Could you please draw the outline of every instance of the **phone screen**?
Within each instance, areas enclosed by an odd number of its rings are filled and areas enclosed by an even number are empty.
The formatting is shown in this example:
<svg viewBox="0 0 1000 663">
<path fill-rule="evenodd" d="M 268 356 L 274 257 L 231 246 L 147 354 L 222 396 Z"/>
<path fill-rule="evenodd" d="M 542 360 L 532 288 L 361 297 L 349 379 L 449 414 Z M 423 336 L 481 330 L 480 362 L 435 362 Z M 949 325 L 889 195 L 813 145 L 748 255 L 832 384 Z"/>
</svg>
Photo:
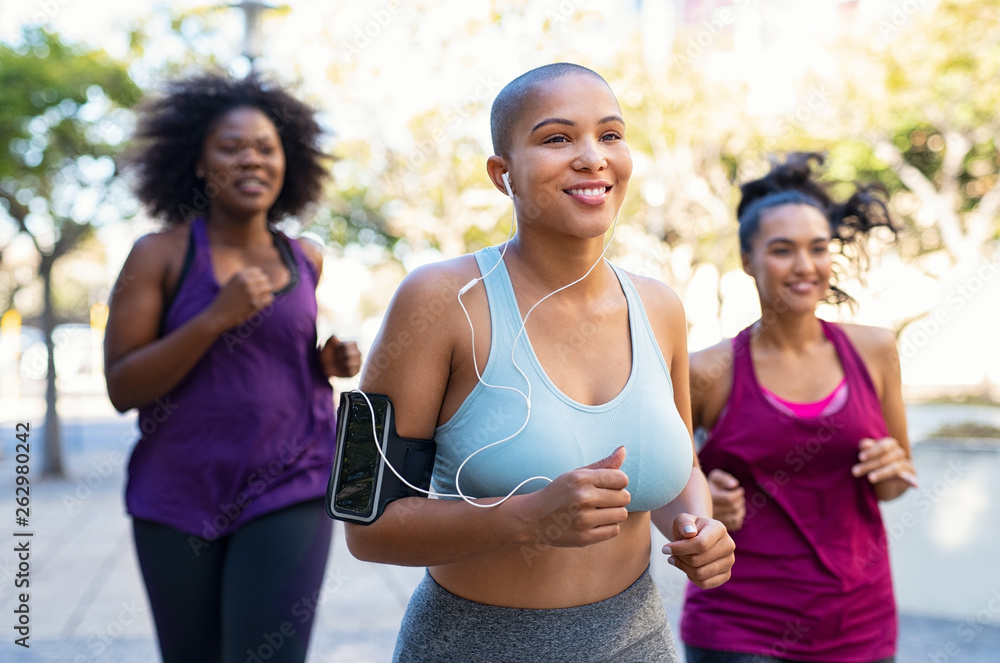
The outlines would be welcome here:
<svg viewBox="0 0 1000 663">
<path fill-rule="evenodd" d="M 375 424 L 377 439 L 373 439 L 371 411 L 368 404 L 363 398 L 351 395 L 347 412 L 340 415 L 346 417 L 341 464 L 334 501 L 338 510 L 353 513 L 363 517 L 370 516 L 375 505 L 375 489 L 381 458 L 375 445 L 381 445 L 384 438 L 387 409 L 386 400 L 371 398 L 376 417 Z"/>
</svg>

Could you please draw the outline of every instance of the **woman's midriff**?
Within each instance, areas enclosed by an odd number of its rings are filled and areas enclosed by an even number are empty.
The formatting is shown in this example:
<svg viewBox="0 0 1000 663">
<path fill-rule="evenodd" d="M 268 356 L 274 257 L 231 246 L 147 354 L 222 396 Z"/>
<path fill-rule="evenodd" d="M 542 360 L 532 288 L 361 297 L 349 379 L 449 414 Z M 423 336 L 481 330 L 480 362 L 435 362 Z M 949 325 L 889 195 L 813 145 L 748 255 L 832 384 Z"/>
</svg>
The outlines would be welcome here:
<svg viewBox="0 0 1000 663">
<path fill-rule="evenodd" d="M 584 605 L 604 600 L 619 594 L 633 584 L 648 566 L 650 557 L 650 520 L 648 512 L 633 512 L 621 526 L 620 532 L 615 538 L 585 547 L 555 547 L 546 542 L 544 533 L 533 542 L 456 563 L 429 568 L 431 575 L 438 584 L 453 594 L 475 602 L 505 607 L 532 609 L 551 609 Z"/>
</svg>

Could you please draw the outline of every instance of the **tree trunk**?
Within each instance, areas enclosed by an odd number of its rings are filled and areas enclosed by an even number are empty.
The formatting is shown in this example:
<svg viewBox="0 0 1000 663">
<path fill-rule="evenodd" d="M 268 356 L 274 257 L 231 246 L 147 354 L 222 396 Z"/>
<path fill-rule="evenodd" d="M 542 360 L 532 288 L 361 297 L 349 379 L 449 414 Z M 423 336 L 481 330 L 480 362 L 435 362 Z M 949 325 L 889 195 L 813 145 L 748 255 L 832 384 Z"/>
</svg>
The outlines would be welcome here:
<svg viewBox="0 0 1000 663">
<path fill-rule="evenodd" d="M 55 256 L 43 256 L 39 269 L 43 285 L 43 328 L 48 354 L 46 385 L 46 406 L 44 430 L 44 448 L 42 472 L 44 476 L 63 478 L 65 475 L 61 442 L 61 430 L 57 407 L 56 373 L 54 357 L 54 343 L 52 335 L 55 324 L 55 315 L 52 299 L 51 274 Z"/>
</svg>

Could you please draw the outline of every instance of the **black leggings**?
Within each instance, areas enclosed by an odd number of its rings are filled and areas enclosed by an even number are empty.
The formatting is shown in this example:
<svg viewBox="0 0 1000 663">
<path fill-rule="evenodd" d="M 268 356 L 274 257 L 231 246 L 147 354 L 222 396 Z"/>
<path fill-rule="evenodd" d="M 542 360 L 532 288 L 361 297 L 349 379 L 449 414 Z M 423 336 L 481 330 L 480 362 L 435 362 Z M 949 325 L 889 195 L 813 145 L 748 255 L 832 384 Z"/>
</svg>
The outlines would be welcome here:
<svg viewBox="0 0 1000 663">
<path fill-rule="evenodd" d="M 134 518 L 133 523 L 136 548 L 153 614 L 164 663 L 245 663 L 258 660 L 270 663 L 304 663 L 332 538 L 332 524 L 321 499 L 302 503 L 257 518 L 231 534 L 208 542 L 163 525 Z"/>
</svg>

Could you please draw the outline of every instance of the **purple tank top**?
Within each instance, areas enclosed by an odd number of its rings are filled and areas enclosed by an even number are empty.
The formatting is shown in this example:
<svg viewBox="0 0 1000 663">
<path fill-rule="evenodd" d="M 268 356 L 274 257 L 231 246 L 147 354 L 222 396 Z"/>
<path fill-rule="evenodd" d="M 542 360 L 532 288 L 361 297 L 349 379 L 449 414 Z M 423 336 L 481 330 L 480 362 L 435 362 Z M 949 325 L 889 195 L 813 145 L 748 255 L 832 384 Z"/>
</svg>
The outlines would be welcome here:
<svg viewBox="0 0 1000 663">
<path fill-rule="evenodd" d="M 131 516 L 160 523 L 210 540 L 229 533 L 255 517 L 303 501 L 324 496 L 335 445 L 335 419 L 332 388 L 318 361 L 316 322 L 316 270 L 297 243 L 276 232 L 274 240 L 291 274 L 290 284 L 276 295 L 272 305 L 219 337 L 191 371 L 170 393 L 139 410 L 138 422 L 141 434 L 129 461 L 125 503 Z M 192 222 L 193 257 L 165 317 L 163 334 L 177 328 L 206 308 L 221 290 L 213 271 L 206 228 L 201 218 Z"/>
<path fill-rule="evenodd" d="M 833 343 L 844 371 L 849 397 L 838 411 L 808 419 L 781 412 L 766 400 L 755 375 L 750 352 L 750 327 L 742 331 L 733 342 L 733 384 L 729 400 L 698 456 L 706 474 L 717 467 L 735 476 L 745 491 L 747 515 L 742 529 L 731 533 L 737 547 L 731 580 L 717 588 L 705 591 L 689 584 L 681 622 L 681 638 L 691 646 L 818 662 L 865 663 L 894 655 L 897 623 L 885 533 L 873 486 L 863 478 L 854 478 L 849 469 L 857 462 L 858 444 L 863 437 L 880 438 L 888 435 L 878 396 L 862 360 L 840 327 L 821 320 L 826 337 Z"/>
</svg>

